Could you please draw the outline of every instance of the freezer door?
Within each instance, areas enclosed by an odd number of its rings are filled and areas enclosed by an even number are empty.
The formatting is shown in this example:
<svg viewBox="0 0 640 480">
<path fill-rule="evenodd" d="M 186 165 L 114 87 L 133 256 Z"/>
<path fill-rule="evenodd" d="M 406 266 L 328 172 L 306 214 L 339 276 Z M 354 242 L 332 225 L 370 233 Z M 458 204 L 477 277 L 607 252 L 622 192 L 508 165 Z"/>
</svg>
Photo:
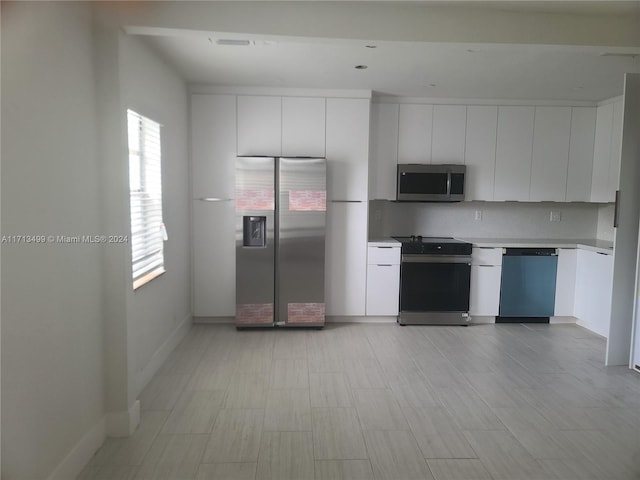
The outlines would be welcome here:
<svg viewBox="0 0 640 480">
<path fill-rule="evenodd" d="M 236 325 L 240 327 L 256 326 L 272 327 L 274 323 L 275 269 L 275 159 L 268 157 L 239 157 L 236 161 L 235 199 L 236 205 Z"/>
<path fill-rule="evenodd" d="M 278 248 L 276 257 L 278 264 L 276 283 L 278 320 L 289 326 L 323 326 L 325 318 L 324 287 L 325 253 L 326 181 L 326 159 L 308 158 L 280 158 L 278 171 L 279 189 L 278 216 Z"/>
</svg>

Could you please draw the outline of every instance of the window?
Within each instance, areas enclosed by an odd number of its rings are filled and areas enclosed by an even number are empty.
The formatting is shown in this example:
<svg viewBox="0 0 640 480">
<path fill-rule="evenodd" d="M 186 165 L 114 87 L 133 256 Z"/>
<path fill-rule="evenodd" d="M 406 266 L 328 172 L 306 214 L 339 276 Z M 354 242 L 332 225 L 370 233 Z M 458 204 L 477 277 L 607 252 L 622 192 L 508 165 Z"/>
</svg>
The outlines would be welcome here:
<svg viewBox="0 0 640 480">
<path fill-rule="evenodd" d="M 163 242 L 166 238 L 163 222 L 162 207 L 161 156 L 160 124 L 140 115 L 133 111 L 127 110 L 128 124 L 129 172 L 132 263 L 133 289 L 138 288 L 164 272 Z"/>
</svg>

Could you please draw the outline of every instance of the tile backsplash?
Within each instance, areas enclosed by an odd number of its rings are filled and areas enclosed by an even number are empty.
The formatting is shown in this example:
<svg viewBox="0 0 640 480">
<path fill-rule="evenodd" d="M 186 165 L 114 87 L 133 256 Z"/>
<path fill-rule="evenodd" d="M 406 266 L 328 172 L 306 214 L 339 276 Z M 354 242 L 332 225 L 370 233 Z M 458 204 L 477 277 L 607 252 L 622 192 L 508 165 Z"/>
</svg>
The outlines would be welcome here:
<svg viewBox="0 0 640 480">
<path fill-rule="evenodd" d="M 599 238 L 606 240 L 613 240 L 613 207 L 609 205 L 582 203 L 561 203 L 543 202 L 535 203 L 511 202 L 413 203 L 403 203 L 373 200 L 369 206 L 369 238 L 417 234 L 425 236 L 528 238 L 576 239 Z"/>
</svg>

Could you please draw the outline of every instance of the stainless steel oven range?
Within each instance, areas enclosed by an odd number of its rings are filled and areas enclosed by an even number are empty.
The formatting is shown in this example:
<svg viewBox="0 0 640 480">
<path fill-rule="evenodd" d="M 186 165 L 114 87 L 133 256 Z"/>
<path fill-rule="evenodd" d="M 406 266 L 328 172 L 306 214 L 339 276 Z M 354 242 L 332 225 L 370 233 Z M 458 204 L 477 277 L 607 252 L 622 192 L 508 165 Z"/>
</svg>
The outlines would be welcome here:
<svg viewBox="0 0 640 480">
<path fill-rule="evenodd" d="M 440 238 L 416 236 L 408 237 L 392 237 L 401 243 L 400 313 L 397 320 L 400 325 L 467 325 L 468 321 L 472 244 L 451 238 Z"/>
</svg>

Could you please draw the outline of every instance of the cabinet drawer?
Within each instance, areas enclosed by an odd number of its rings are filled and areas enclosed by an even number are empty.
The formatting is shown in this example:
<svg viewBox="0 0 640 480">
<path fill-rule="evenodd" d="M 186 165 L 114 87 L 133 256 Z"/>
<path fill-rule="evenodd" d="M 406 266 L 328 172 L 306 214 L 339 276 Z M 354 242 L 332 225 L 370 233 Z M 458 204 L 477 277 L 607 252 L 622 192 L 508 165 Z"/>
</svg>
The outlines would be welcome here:
<svg viewBox="0 0 640 480">
<path fill-rule="evenodd" d="M 367 263 L 370 265 L 386 264 L 395 265 L 400 265 L 400 248 L 398 247 L 368 246 L 368 259 Z"/>
<path fill-rule="evenodd" d="M 367 271 L 366 313 L 369 316 L 394 316 L 398 315 L 399 307 L 399 293 L 400 271 L 400 265 L 369 265 Z"/>
<path fill-rule="evenodd" d="M 499 313 L 499 307 L 501 283 L 501 272 L 502 270 L 500 266 L 489 266 L 485 265 L 471 266 L 470 297 L 469 312 L 471 315 L 484 316 L 497 316 Z"/>
<path fill-rule="evenodd" d="M 500 266 L 502 263 L 502 248 L 484 247 L 473 247 L 472 252 L 472 265 L 493 265 Z"/>
</svg>

